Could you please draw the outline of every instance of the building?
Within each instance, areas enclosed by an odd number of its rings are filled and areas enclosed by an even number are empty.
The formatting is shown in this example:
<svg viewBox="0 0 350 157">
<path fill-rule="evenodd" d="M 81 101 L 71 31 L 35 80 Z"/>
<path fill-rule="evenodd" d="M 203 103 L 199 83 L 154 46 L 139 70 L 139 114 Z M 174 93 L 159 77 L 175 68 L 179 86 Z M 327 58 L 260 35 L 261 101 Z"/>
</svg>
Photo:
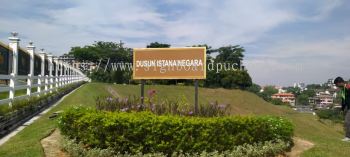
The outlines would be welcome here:
<svg viewBox="0 0 350 157">
<path fill-rule="evenodd" d="M 70 65 L 75 68 L 80 70 L 84 72 L 90 72 L 95 69 L 96 69 L 96 64 L 92 62 L 88 61 L 81 61 L 83 62 L 75 60 L 74 56 L 65 54 L 61 56 L 59 56 L 58 60 L 62 61 L 69 64 Z"/>
<path fill-rule="evenodd" d="M 289 103 L 290 105 L 295 106 L 295 98 L 294 94 L 290 93 L 277 93 L 271 96 L 272 99 L 279 99 L 283 102 Z"/>
<path fill-rule="evenodd" d="M 326 86 L 330 88 L 336 89 L 336 87 L 334 83 L 334 79 L 328 79 L 326 83 L 324 83 L 324 86 Z"/>
<path fill-rule="evenodd" d="M 334 102 L 334 98 L 332 94 L 324 92 L 325 93 L 320 93 L 314 97 L 310 98 L 309 99 L 309 104 L 315 106 L 315 108 L 320 108 L 318 109 L 324 108 L 328 108 L 332 106 Z"/>
<path fill-rule="evenodd" d="M 337 97 L 337 90 L 332 88 L 324 90 L 321 89 L 317 90 L 315 90 L 315 92 L 316 96 L 323 95 L 332 95 L 334 99 L 335 98 Z"/>
<path fill-rule="evenodd" d="M 294 83 L 293 87 L 295 88 L 299 88 L 301 91 L 308 90 L 306 88 L 306 84 L 302 82 L 298 83 Z"/>
</svg>

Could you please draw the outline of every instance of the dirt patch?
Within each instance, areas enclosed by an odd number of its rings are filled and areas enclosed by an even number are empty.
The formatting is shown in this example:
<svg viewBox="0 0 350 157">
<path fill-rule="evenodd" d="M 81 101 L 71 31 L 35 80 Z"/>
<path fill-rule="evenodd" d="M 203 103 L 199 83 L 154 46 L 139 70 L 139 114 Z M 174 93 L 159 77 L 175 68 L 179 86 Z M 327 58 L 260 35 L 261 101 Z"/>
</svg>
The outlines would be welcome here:
<svg viewBox="0 0 350 157">
<path fill-rule="evenodd" d="M 307 150 L 312 148 L 315 145 L 312 142 L 301 139 L 297 137 L 294 137 L 293 139 L 294 145 L 291 151 L 286 153 L 285 155 L 280 155 L 277 157 L 300 157 L 303 152 Z"/>
<path fill-rule="evenodd" d="M 113 97 L 120 98 L 120 96 L 117 92 L 116 90 L 109 86 L 106 86 L 106 89 Z"/>
<path fill-rule="evenodd" d="M 49 136 L 41 140 L 41 144 L 44 150 L 45 156 L 46 157 L 69 157 L 69 155 L 65 152 L 62 149 L 60 144 L 62 140 L 62 137 L 60 133 L 59 129 L 55 129 Z"/>
</svg>

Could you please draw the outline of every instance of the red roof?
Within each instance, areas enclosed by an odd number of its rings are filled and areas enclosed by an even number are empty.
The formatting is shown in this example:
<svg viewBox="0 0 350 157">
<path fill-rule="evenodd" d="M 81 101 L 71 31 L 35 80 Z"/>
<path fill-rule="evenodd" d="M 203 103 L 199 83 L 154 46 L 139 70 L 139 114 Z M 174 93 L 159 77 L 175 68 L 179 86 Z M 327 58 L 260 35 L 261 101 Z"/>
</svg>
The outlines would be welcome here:
<svg viewBox="0 0 350 157">
<path fill-rule="evenodd" d="M 273 96 L 294 96 L 294 94 L 290 93 L 275 93 L 277 94 L 273 94 Z"/>
</svg>

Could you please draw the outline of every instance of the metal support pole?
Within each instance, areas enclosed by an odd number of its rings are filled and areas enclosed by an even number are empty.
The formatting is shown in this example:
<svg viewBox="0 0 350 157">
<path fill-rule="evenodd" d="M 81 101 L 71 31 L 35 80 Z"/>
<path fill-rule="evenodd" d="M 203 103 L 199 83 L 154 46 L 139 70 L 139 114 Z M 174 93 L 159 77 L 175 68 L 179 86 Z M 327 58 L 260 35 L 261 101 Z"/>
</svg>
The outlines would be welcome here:
<svg viewBox="0 0 350 157">
<path fill-rule="evenodd" d="M 194 111 L 197 116 L 199 110 L 198 105 L 198 80 L 196 80 L 198 79 L 194 80 L 195 88 L 195 100 Z"/>
</svg>

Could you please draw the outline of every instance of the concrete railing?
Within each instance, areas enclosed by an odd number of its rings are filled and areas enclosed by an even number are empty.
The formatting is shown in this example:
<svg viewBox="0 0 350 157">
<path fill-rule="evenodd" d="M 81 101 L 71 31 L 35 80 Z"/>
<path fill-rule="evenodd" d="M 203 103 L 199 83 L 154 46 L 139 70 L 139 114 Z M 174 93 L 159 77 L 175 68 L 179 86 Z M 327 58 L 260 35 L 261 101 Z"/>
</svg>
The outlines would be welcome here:
<svg viewBox="0 0 350 157">
<path fill-rule="evenodd" d="M 79 70 L 53 56 L 49 54 L 45 53 L 43 49 L 37 54 L 35 51 L 35 47 L 31 41 L 25 50 L 20 48 L 19 43 L 20 39 L 17 37 L 17 33 L 12 33 L 12 37 L 9 38 L 10 42 L 8 46 L 5 43 L 0 45 L 7 50 L 9 54 L 7 59 L 8 61 L 8 74 L 0 74 L 0 81 L 7 82 L 0 86 L 0 93 L 8 92 L 8 98 L 2 99 L 0 101 L 0 105 L 10 104 L 15 100 L 37 95 L 44 94 L 51 92 L 56 89 L 76 82 L 83 81 L 88 81 L 88 78 Z M 18 75 L 18 66 L 19 52 L 20 50 L 28 55 L 29 62 L 28 75 Z M 37 59 L 40 58 L 40 69 L 36 71 L 34 70 L 35 59 Z M 26 89 L 26 94 L 19 96 L 15 96 L 17 91 Z"/>
</svg>

